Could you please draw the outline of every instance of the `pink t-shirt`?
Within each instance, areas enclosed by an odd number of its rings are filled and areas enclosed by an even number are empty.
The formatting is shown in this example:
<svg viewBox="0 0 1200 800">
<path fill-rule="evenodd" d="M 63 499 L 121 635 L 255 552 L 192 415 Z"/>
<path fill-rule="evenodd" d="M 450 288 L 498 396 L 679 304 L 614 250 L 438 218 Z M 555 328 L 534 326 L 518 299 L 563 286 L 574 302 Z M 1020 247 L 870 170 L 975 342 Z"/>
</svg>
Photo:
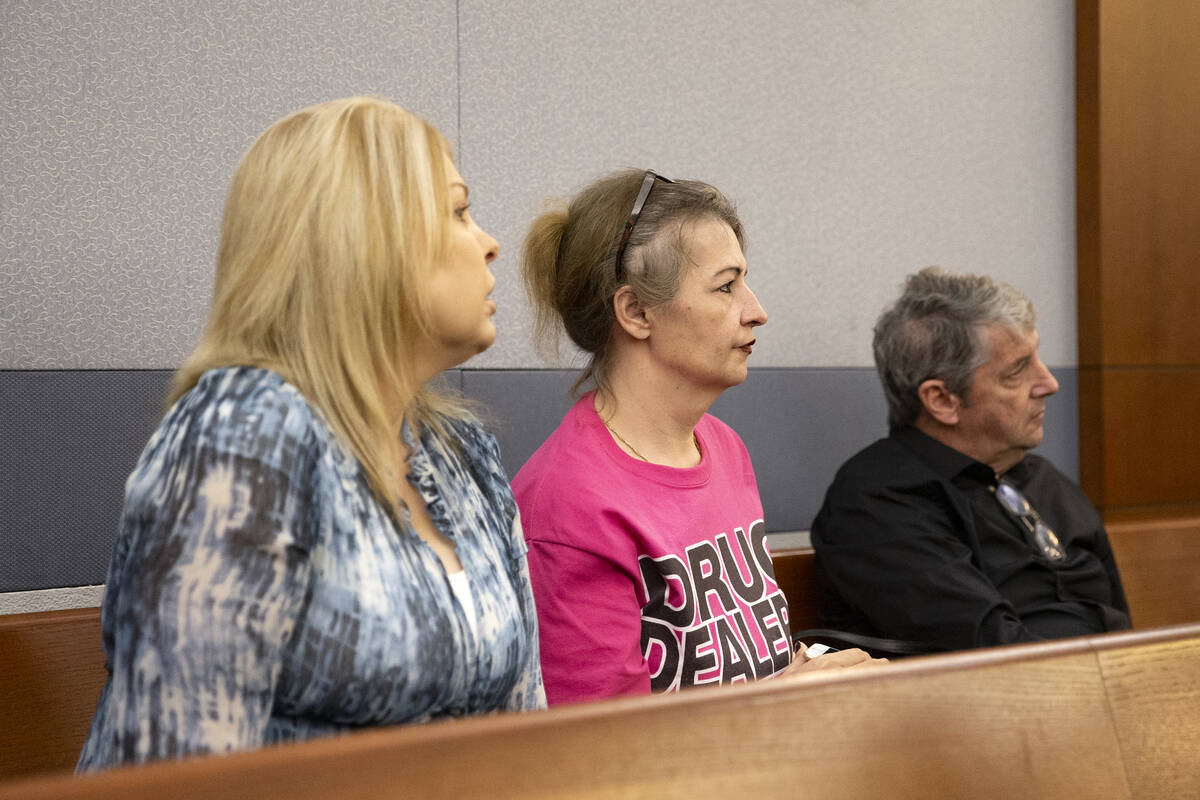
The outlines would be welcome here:
<svg viewBox="0 0 1200 800">
<path fill-rule="evenodd" d="M 722 422 L 706 414 L 695 429 L 702 453 L 701 464 L 689 469 L 649 464 L 627 455 L 615 444 L 595 411 L 591 393 L 580 399 L 512 481 L 521 514 L 539 623 L 543 675 L 549 704 L 673 690 L 693 685 L 736 682 L 769 677 L 787 668 L 791 660 L 786 599 L 776 584 L 766 539 L 762 508 L 750 459 L 740 438 Z"/>
</svg>

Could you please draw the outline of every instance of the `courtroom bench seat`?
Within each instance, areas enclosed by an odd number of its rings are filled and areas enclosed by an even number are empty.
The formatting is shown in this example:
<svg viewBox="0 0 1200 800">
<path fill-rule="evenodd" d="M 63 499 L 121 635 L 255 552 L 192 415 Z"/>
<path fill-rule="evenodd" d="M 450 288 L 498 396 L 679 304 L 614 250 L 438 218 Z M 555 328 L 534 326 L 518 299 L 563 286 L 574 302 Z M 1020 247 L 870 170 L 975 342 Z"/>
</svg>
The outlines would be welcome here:
<svg viewBox="0 0 1200 800">
<path fill-rule="evenodd" d="M 772 562 L 777 585 L 784 593 L 788 602 L 789 626 L 794 631 L 819 628 L 815 575 L 815 556 L 812 547 L 796 547 L 776 550 L 772 552 Z"/>
<path fill-rule="evenodd" d="M 85 737 L 105 675 L 98 607 L 0 616 L 0 708 L 4 709 L 4 723 L 0 728 L 0 780 L 44 772 L 72 769 Z M 773 557 L 777 581 L 788 599 L 790 625 L 795 630 L 817 627 L 815 595 L 812 582 L 813 561 L 811 547 L 778 551 Z"/>
</svg>

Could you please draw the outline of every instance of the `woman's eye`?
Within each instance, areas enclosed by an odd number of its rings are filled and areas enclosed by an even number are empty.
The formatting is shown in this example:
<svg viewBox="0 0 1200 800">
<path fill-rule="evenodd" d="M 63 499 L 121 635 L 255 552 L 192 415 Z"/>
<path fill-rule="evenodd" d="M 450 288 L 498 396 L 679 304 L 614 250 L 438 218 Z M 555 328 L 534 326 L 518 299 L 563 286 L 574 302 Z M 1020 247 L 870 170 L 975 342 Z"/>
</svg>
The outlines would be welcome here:
<svg viewBox="0 0 1200 800">
<path fill-rule="evenodd" d="M 469 204 L 458 207 L 455 208 L 454 213 L 455 217 L 461 220 L 465 219 L 466 215 L 469 210 Z"/>
<path fill-rule="evenodd" d="M 720 287 L 718 291 L 726 293 L 731 293 L 734 281 L 730 281 Z"/>
</svg>

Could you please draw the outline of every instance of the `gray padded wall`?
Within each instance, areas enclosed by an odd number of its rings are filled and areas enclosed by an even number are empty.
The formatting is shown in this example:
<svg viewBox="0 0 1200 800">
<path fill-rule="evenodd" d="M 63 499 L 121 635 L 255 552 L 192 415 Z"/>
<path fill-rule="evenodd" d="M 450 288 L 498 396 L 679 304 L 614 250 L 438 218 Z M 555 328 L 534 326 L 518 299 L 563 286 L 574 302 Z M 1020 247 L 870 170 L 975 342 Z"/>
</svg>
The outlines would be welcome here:
<svg viewBox="0 0 1200 800">
<path fill-rule="evenodd" d="M 95 584 L 103 580 L 120 512 L 124 481 L 159 416 L 170 371 L 0 371 L 0 439 L 7 445 L 0 452 L 0 531 L 4 531 L 4 558 L 0 560 L 0 592 Z M 849 455 L 885 433 L 883 398 L 873 369 L 754 369 L 744 384 L 722 395 L 712 411 L 740 432 L 755 465 L 769 532 L 807 530 L 837 466 Z M 557 424 L 570 405 L 569 389 L 577 374 L 566 370 L 453 370 L 446 377 L 446 383 L 478 401 L 500 443 L 504 465 L 511 477 Z M 1050 401 L 1046 439 L 1040 451 L 1073 477 L 1077 472 L 1076 372 L 1059 369 L 1060 394 Z"/>
<path fill-rule="evenodd" d="M 770 368 L 752 370 L 745 383 L 724 393 L 710 411 L 738 431 L 752 457 L 763 503 L 767 528 L 770 532 L 807 530 L 839 465 L 855 452 L 887 433 L 885 401 L 874 368 Z M 567 370 L 462 370 L 463 393 L 482 402 L 500 444 L 503 462 L 511 477 L 555 427 L 572 402 L 568 391 L 577 374 Z M 1048 403 L 1045 438 L 1038 451 L 1075 480 L 1078 475 L 1077 370 L 1055 369 L 1061 390 Z"/>
<path fill-rule="evenodd" d="M 0 504 L 0 592 L 95 584 L 103 582 L 122 506 L 125 479 L 158 422 L 171 373 L 163 370 L 119 371 L 0 371 Z"/>
</svg>

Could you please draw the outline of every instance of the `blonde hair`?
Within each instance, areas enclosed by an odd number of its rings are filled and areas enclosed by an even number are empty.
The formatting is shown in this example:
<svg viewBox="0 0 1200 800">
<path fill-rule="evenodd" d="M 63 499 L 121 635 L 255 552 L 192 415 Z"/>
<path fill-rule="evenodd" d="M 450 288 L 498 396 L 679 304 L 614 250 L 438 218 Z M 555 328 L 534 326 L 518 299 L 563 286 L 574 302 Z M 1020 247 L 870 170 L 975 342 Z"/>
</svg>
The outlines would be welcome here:
<svg viewBox="0 0 1200 800">
<path fill-rule="evenodd" d="M 616 257 L 621 235 L 645 175 L 642 170 L 624 170 L 594 181 L 563 207 L 547 211 L 534 220 L 522 248 L 521 267 L 526 290 L 535 312 L 536 337 L 543 343 L 557 344 L 560 327 L 590 358 L 572 391 L 576 393 L 589 381 L 604 391 L 611 362 L 611 338 L 615 321 L 612 299 L 621 286 L 628 284 L 646 307 L 653 307 L 670 301 L 677 293 L 688 259 L 687 236 L 689 223 L 712 217 L 729 225 L 741 246 L 745 245 L 744 230 L 734 206 L 717 188 L 697 180 L 655 181 L 624 252 L 621 280 L 617 275 Z"/>
<path fill-rule="evenodd" d="M 397 482 L 406 474 L 399 431 L 405 414 L 418 434 L 423 423 L 444 436 L 437 415 L 463 413 L 457 400 L 434 394 L 417 382 L 409 356 L 414 338 L 430 333 L 426 277 L 446 249 L 450 200 L 445 165 L 450 145 L 429 123 L 401 108 L 377 98 L 355 97 L 312 106 L 273 123 L 250 148 L 237 169 L 225 205 L 211 311 L 200 343 L 174 376 L 168 400 L 169 405 L 193 387 L 203 372 L 221 366 L 245 365 L 272 369 L 298 388 L 358 458 L 380 503 L 396 512 Z"/>
</svg>

